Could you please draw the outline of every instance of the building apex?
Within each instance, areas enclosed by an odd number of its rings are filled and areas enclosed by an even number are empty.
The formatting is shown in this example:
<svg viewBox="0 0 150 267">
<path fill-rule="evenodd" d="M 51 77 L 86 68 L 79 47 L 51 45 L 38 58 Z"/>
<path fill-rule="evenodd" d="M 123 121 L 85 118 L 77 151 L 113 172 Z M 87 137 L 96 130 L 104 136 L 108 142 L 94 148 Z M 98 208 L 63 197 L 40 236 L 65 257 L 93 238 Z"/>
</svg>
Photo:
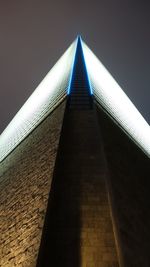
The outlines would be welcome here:
<svg viewBox="0 0 150 267">
<path fill-rule="evenodd" d="M 19 111 L 0 136 L 0 162 L 33 130 L 39 124 L 66 98 L 70 91 L 71 82 L 74 69 L 74 64 L 76 57 L 76 52 L 79 46 L 81 46 L 90 87 L 95 101 L 112 117 L 123 130 L 144 152 L 150 158 L 150 127 L 114 79 L 103 65 L 88 47 L 82 40 L 79 34 L 74 42 L 73 42 L 60 59 L 49 72 L 33 93 Z"/>
</svg>

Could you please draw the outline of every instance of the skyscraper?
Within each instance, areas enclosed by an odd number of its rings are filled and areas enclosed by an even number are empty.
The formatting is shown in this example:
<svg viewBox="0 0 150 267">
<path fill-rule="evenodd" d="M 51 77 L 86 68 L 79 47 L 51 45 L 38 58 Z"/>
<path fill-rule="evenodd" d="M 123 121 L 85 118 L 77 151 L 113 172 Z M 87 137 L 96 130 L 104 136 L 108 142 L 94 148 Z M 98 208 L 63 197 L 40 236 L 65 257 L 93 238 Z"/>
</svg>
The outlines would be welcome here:
<svg viewBox="0 0 150 267">
<path fill-rule="evenodd" d="M 82 40 L 79 36 L 47 75 L 2 134 L 0 138 L 1 178 L 1 215 L 2 243 L 1 266 L 46 266 L 80 266 L 93 267 L 142 266 L 148 266 L 150 260 L 148 251 L 150 239 L 149 230 L 150 222 L 148 213 L 149 209 L 149 167 L 150 145 L 150 131 L 149 126 L 108 72 Z"/>
</svg>

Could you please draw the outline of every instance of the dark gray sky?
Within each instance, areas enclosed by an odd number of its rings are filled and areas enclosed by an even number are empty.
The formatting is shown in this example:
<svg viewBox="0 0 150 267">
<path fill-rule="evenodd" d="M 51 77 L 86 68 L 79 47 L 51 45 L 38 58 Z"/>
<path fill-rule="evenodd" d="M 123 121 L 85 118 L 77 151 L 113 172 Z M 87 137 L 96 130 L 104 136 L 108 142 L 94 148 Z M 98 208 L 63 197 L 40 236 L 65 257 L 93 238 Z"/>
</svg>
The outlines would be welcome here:
<svg viewBox="0 0 150 267">
<path fill-rule="evenodd" d="M 1 0 L 0 3 L 0 133 L 4 129 L 46 74 L 75 38 L 77 34 L 81 34 L 84 40 L 110 72 L 145 118 L 150 123 L 150 7 L 149 0 L 95 0 L 91 1 L 87 0 L 58 0 L 24 0 Z"/>
</svg>

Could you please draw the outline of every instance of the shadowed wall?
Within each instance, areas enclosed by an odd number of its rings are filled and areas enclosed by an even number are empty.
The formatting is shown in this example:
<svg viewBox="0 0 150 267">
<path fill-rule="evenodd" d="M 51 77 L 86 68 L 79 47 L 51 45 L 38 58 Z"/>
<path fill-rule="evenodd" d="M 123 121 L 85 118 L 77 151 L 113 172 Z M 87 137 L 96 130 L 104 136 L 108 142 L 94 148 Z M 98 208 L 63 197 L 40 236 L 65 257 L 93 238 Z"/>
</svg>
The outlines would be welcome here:
<svg viewBox="0 0 150 267">
<path fill-rule="evenodd" d="M 95 110 L 93 107 L 93 98 L 90 92 L 90 87 L 85 65 L 80 38 L 78 40 L 72 79 L 64 117 L 59 147 L 58 150 L 49 202 L 38 261 L 37 267 L 44 267 L 51 266 L 56 267 L 60 266 L 67 267 L 111 267 L 109 266 L 118 267 L 118 261 L 116 251 L 115 242 L 108 200 L 108 196 L 106 186 L 106 181 L 107 171 L 102 147 L 102 143 Z"/>
<path fill-rule="evenodd" d="M 95 111 L 91 109 L 84 110 L 85 106 L 83 104 L 82 107 L 75 107 L 71 109 L 66 109 L 55 168 L 53 180 L 49 200 L 49 204 L 43 237 L 43 241 L 41 245 L 41 249 L 37 266 L 44 267 L 51 266 L 55 267 L 59 266 L 68 267 L 72 266 L 75 267 L 110 267 L 108 266 L 119 267 L 118 262 L 113 231 L 107 192 L 105 182 L 107 173 L 99 130 Z"/>
<path fill-rule="evenodd" d="M 102 133 L 104 148 L 110 177 L 109 182 L 110 196 L 117 233 L 118 239 L 120 246 L 122 261 L 122 266 L 128 267 L 135 266 L 140 267 L 138 266 L 146 267 L 150 266 L 150 256 L 149 252 L 150 244 L 150 199 L 149 195 L 150 189 L 150 160 L 117 125 L 109 117 L 102 109 L 98 107 L 97 112 L 99 120 L 100 129 Z"/>
</svg>

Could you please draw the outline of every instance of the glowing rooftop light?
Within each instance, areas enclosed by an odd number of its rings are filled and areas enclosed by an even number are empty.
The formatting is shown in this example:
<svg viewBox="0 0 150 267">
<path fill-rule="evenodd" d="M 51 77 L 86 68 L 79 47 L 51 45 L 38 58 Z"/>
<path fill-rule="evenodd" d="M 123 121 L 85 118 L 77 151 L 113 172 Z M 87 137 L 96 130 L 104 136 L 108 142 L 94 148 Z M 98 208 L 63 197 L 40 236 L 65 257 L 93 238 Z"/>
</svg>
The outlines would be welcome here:
<svg viewBox="0 0 150 267">
<path fill-rule="evenodd" d="M 104 107 L 107 111 L 122 127 L 125 131 L 150 158 L 150 127 L 148 124 L 130 100 L 117 83 L 106 69 L 84 42 L 82 42 L 83 49 L 86 65 L 90 80 L 91 86 L 93 90 L 93 94 L 98 103 Z"/>
<path fill-rule="evenodd" d="M 0 162 L 29 134 L 45 117 L 57 107 L 67 94 L 68 89 L 70 85 L 71 75 L 71 71 L 73 64 L 75 52 L 76 51 L 77 39 L 67 50 L 46 76 L 33 93 L 19 111 L 13 119 L 0 136 Z"/>
</svg>

